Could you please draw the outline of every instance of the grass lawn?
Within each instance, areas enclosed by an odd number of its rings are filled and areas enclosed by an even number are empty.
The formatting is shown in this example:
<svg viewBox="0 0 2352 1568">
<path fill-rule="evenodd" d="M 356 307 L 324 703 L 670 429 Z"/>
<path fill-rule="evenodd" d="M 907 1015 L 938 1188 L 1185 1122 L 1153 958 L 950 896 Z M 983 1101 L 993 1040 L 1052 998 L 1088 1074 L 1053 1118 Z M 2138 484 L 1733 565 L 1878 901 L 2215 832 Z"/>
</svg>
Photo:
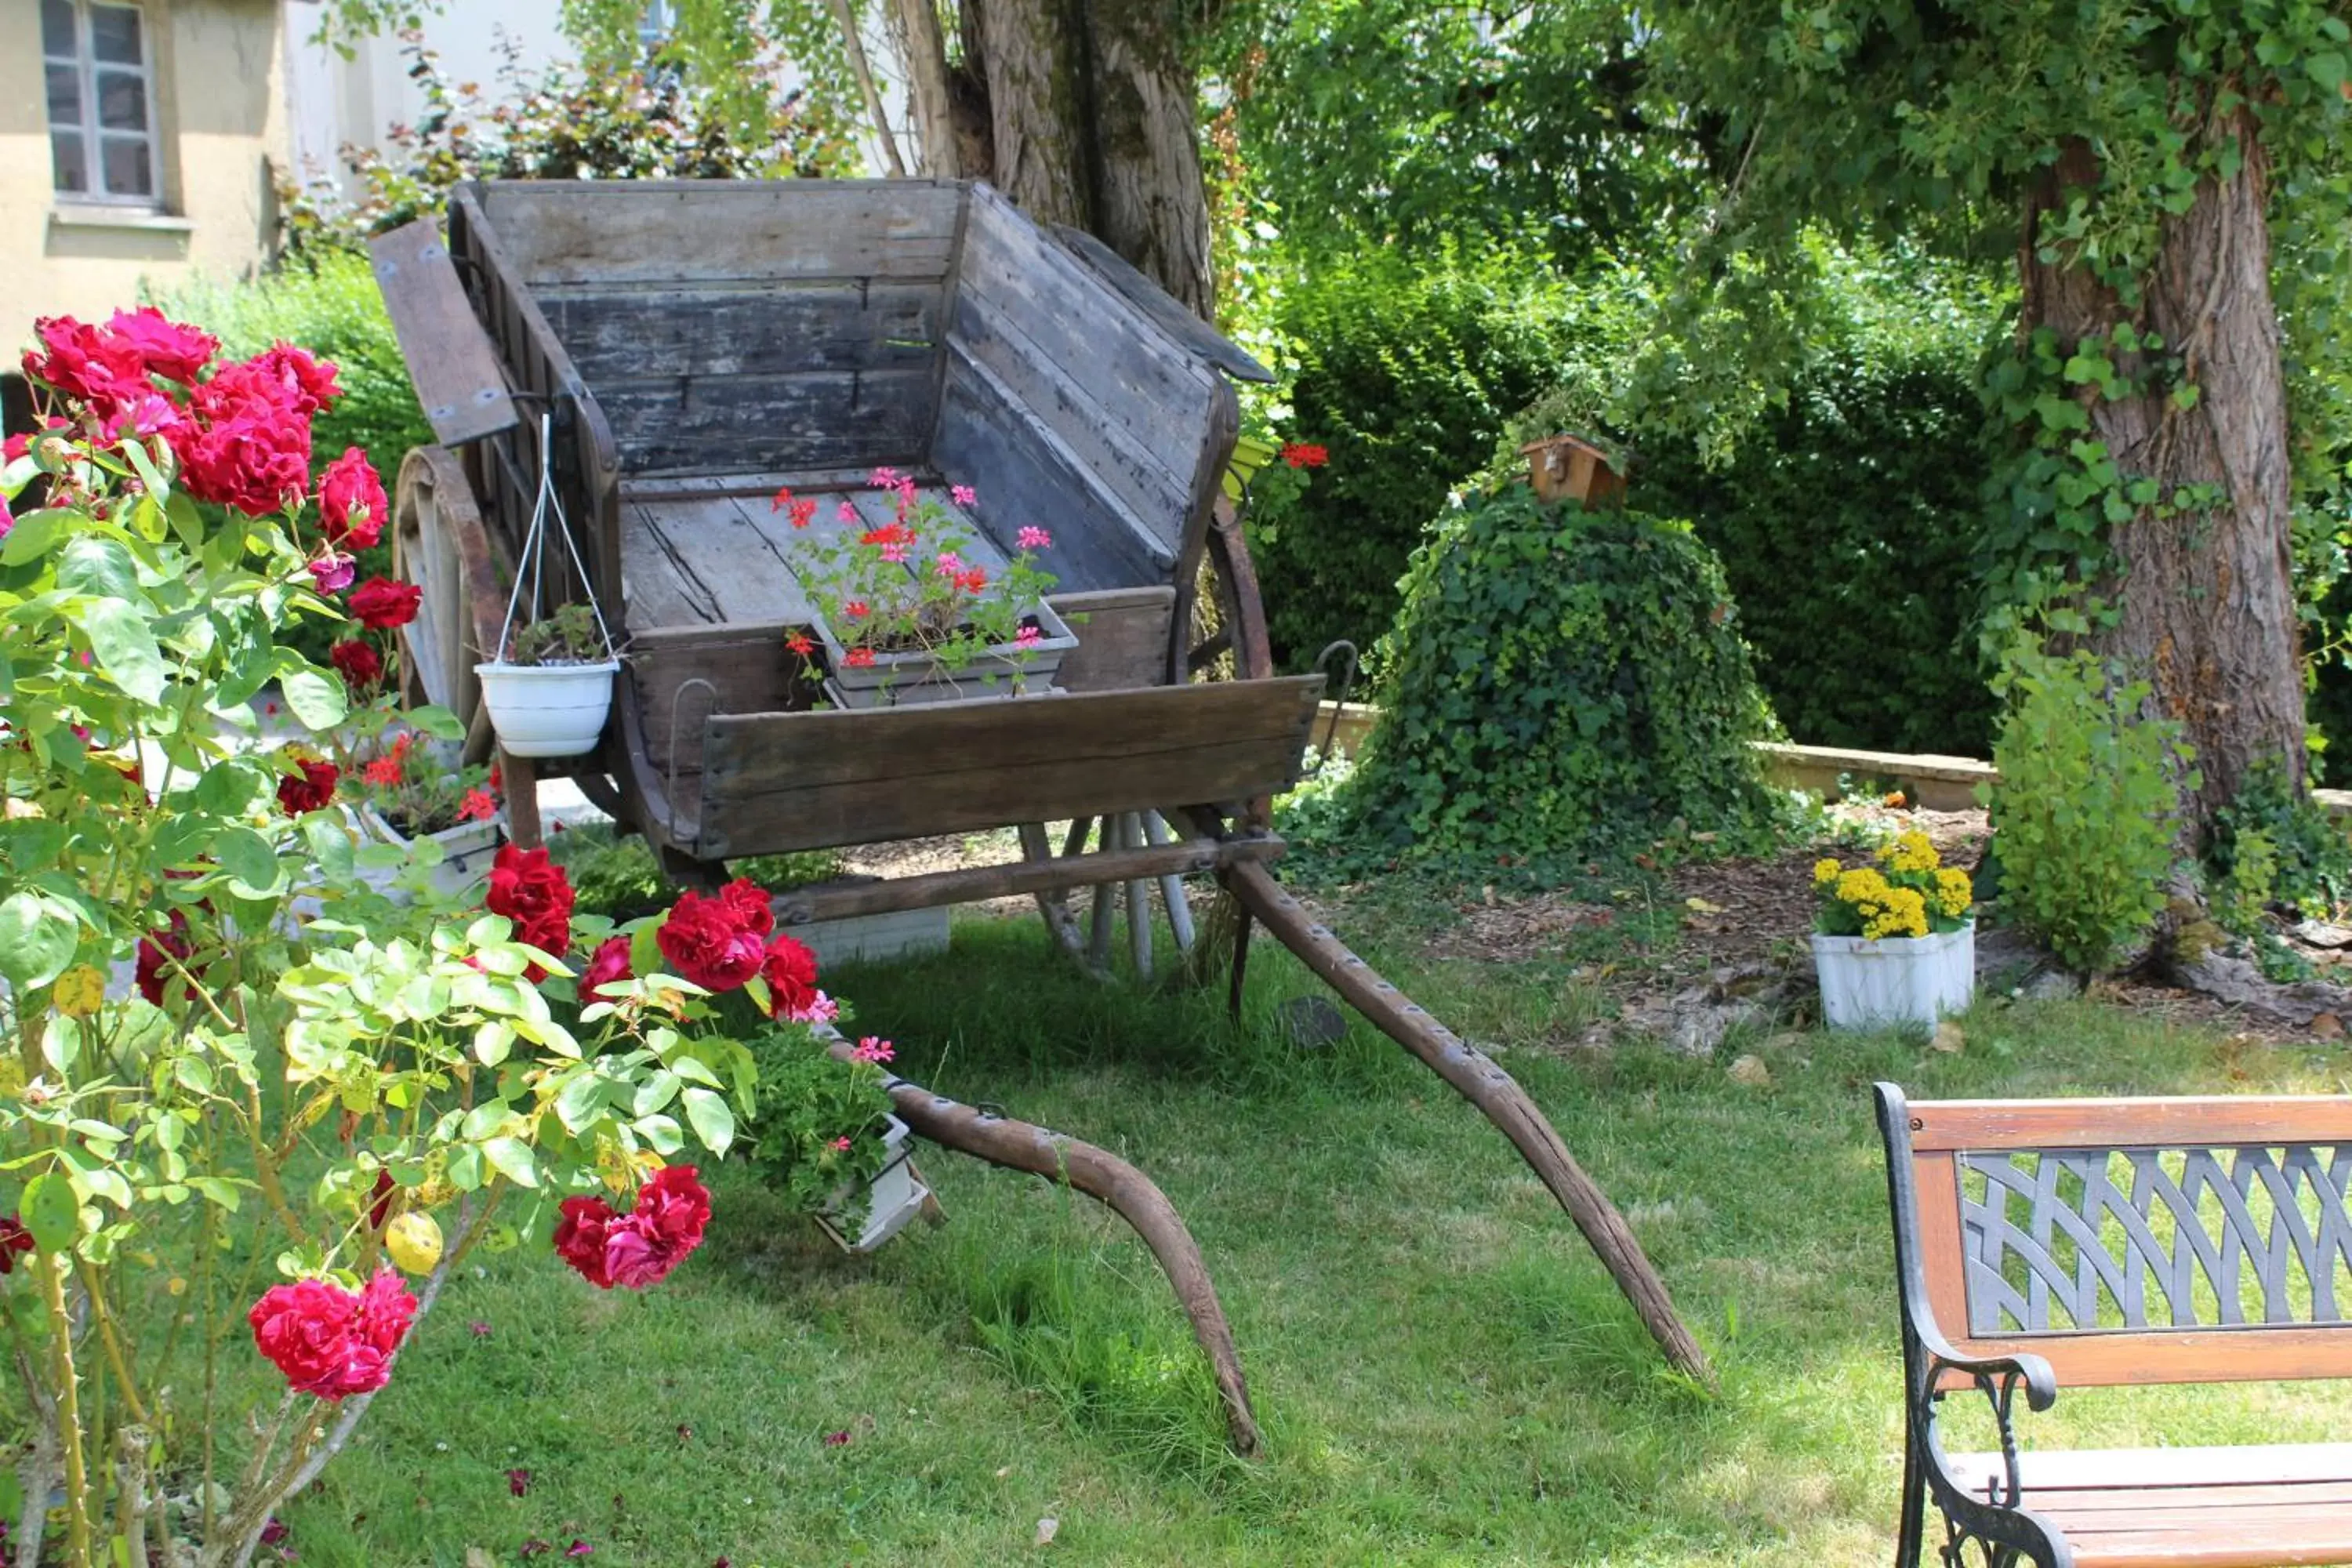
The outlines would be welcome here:
<svg viewBox="0 0 2352 1568">
<path fill-rule="evenodd" d="M 1866 1089 L 1890 1076 L 1919 1096 L 2344 1089 L 2338 1052 L 2252 1045 L 2088 1002 L 1980 1005 L 1956 1057 L 1897 1037 L 1775 1037 L 1769 1088 L 1742 1088 L 1723 1070 L 1739 1038 L 1712 1059 L 1507 1047 L 1579 1027 L 1598 1004 L 1558 964 L 1420 961 L 1412 916 L 1391 917 L 1362 948 L 1436 1014 L 1496 1050 L 1627 1214 L 1722 1373 L 1712 1396 L 1673 1380 L 1574 1229 L 1497 1133 L 1401 1051 L 1362 1028 L 1312 1052 L 1288 1045 L 1273 1009 L 1313 984 L 1286 953 L 1256 944 L 1249 1025 L 1235 1030 L 1211 1001 L 1095 985 L 1054 962 L 1035 921 L 964 921 L 943 959 L 833 977 L 916 1080 L 1080 1134 L 1131 1158 L 1168 1190 L 1202 1245 L 1234 1326 L 1269 1447 L 1255 1464 L 1226 1458 L 1213 1394 L 1163 1279 L 1140 1245 L 1087 1201 L 938 1150 L 921 1160 L 952 1218 L 943 1230 L 916 1227 L 872 1259 L 847 1259 L 732 1165 L 718 1173 L 711 1242 L 663 1289 L 642 1295 L 592 1292 L 535 1241 L 456 1279 L 352 1449 L 287 1517 L 303 1565 L 512 1563 L 528 1542 L 593 1547 L 593 1562 L 740 1567 L 848 1563 L 1862 1564 L 1886 1561 L 1899 1461 L 1898 1376 L 1884 1191 Z M 2285 1440 L 2338 1436 L 2350 1403 L 2323 1389 L 2257 1388 L 2071 1394 L 2025 1430 L 2051 1444 Z"/>
</svg>

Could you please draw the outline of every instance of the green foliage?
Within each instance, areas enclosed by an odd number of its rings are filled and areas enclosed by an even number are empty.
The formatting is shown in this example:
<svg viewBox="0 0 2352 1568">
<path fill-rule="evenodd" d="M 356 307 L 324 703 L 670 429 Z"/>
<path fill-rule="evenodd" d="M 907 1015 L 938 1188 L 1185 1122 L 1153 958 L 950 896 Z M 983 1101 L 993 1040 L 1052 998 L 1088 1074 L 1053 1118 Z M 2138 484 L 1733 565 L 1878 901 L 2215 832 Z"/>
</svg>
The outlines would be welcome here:
<svg viewBox="0 0 2352 1568">
<path fill-rule="evenodd" d="M 838 1061 L 808 1027 L 774 1028 L 749 1041 L 758 1081 L 757 1109 L 748 1131 L 750 1157 L 766 1183 L 797 1211 L 811 1214 L 823 1210 L 838 1215 L 844 1229 L 854 1235 L 863 1226 L 862 1194 L 843 1205 L 835 1201 L 843 1186 L 859 1190 L 882 1170 L 888 1154 L 881 1132 L 891 1105 L 879 1068 L 871 1063 Z"/>
<path fill-rule="evenodd" d="M 504 655 L 511 663 L 527 666 L 601 661 L 611 651 L 591 605 L 575 602 L 513 632 Z"/>
<path fill-rule="evenodd" d="M 1277 660 L 1303 668 L 1330 639 L 1344 637 L 1368 647 L 1389 626 L 1408 559 L 1453 485 L 1484 463 L 1509 416 L 1544 390 L 1567 343 L 1569 295 L 1535 262 L 1496 255 L 1478 261 L 1451 257 L 1432 270 L 1419 271 L 1391 255 L 1378 253 L 1319 270 L 1282 300 L 1279 331 L 1297 346 L 1286 438 L 1328 446 L 1330 462 L 1290 493 L 1261 496 L 1250 512 L 1249 542 L 1262 580 Z"/>
<path fill-rule="evenodd" d="M 551 857 L 564 867 L 575 894 L 577 911 L 624 922 L 667 910 L 675 900 L 678 889 L 663 874 L 654 852 L 642 837 L 618 837 L 608 826 L 593 825 L 567 829 L 550 838 Z M 834 851 L 810 851 L 793 854 L 753 858 L 730 862 L 730 870 L 773 892 L 825 879 L 836 874 L 840 857 Z"/>
<path fill-rule="evenodd" d="M 2264 905 L 2285 905 L 2309 916 L 2330 915 L 2352 900 L 2352 836 L 2307 793 L 2297 791 L 2282 758 L 2265 758 L 2250 770 L 2236 799 L 2217 810 L 2210 854 L 2213 875 Z"/>
<path fill-rule="evenodd" d="M 669 30 L 649 58 L 638 30 L 646 10 L 643 0 L 562 0 L 562 28 L 581 50 L 590 76 L 646 79 L 677 84 L 702 106 L 705 116 L 740 142 L 756 142 L 783 116 L 796 120 L 835 148 L 831 173 L 856 173 L 855 138 L 859 107 L 856 87 L 833 8 L 789 0 L 671 0 Z M 803 84 L 786 93 L 781 84 L 794 76 Z"/>
<path fill-rule="evenodd" d="M 2126 682 L 2088 652 L 2052 655 L 2021 639 L 2012 645 L 1995 684 L 2006 704 L 1994 738 L 1993 760 L 2001 775 L 1989 800 L 2001 872 L 2000 902 L 2004 919 L 2042 940 L 2066 965 L 2084 973 L 2098 973 L 2149 930 L 2164 907 L 2181 790 L 2196 788 L 2196 775 L 2176 776 L 2193 759 L 2175 721 L 2149 719 L 2143 710 L 2152 689 L 2145 682 Z"/>
<path fill-rule="evenodd" d="M 1433 6 L 1410 0 L 1300 0 L 1299 4 L 1233 5 L 1207 41 L 1208 68 L 1224 86 L 1236 158 L 1297 255 L 1327 260 L 1388 245 L 1426 253 L 1466 234 L 1489 237 L 1546 252 L 1568 271 L 1649 242 L 1663 219 L 1701 205 L 1707 182 L 1680 116 L 1651 92 L 1635 11 L 1611 0 L 1538 0 L 1523 7 Z"/>
<path fill-rule="evenodd" d="M 1748 742 L 1776 729 L 1756 685 L 1720 564 L 1685 524 L 1628 512 L 1586 512 L 1570 504 L 1547 508 L 1522 484 L 1477 497 L 1443 517 L 1412 562 L 1399 624 L 1382 646 L 1382 718 L 1349 786 L 1359 828 L 1380 850 L 1421 856 L 1468 851 L 1513 858 L 1600 851 L 1645 841 L 1674 822 L 1699 831 L 1761 829 L 1770 814 Z"/>
</svg>

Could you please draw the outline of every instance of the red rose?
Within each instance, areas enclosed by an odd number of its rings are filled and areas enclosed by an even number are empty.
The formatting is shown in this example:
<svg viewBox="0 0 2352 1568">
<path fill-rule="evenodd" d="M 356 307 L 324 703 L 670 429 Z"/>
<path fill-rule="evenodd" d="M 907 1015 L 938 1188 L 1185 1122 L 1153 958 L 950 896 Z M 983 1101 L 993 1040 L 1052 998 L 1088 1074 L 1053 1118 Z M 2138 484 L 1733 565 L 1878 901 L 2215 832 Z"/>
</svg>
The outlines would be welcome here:
<svg viewBox="0 0 2352 1568">
<path fill-rule="evenodd" d="M 388 1171 L 380 1169 L 369 1194 L 368 1223 L 371 1229 L 381 1233 L 390 1215 L 390 1210 L 398 1186 Z"/>
<path fill-rule="evenodd" d="M 421 598 L 421 588 L 415 584 L 401 584 L 375 575 L 352 592 L 348 602 L 352 613 L 363 626 L 375 629 L 390 629 L 406 625 L 415 619 Z"/>
<path fill-rule="evenodd" d="M 192 326 L 171 321 L 153 307 L 143 307 L 134 311 L 117 310 L 107 325 L 109 332 L 137 353 L 147 371 L 184 385 L 193 385 L 220 346 L 218 339 Z"/>
<path fill-rule="evenodd" d="M 349 689 L 355 694 L 372 689 L 379 683 L 383 672 L 383 660 L 375 649 L 366 642 L 347 640 L 333 644 L 329 650 L 330 662 L 341 672 Z"/>
<path fill-rule="evenodd" d="M 418 1304 L 392 1270 L 381 1268 L 360 1295 L 325 1279 L 309 1279 L 271 1287 L 247 1314 L 258 1350 L 280 1370 L 295 1391 L 333 1400 L 381 1388 L 388 1379 L 391 1359 L 413 1321 Z"/>
<path fill-rule="evenodd" d="M 748 879 L 740 878 L 721 888 L 719 898 L 733 914 L 740 928 L 752 932 L 764 939 L 773 929 L 774 921 L 772 895 Z"/>
<path fill-rule="evenodd" d="M 659 951 L 682 977 L 713 993 L 738 989 L 761 969 L 766 953 L 761 935 L 742 924 L 746 911 L 730 903 L 725 894 L 708 898 L 689 890 L 683 892 L 656 934 Z"/>
<path fill-rule="evenodd" d="M 658 1283 L 700 1245 L 711 1211 L 709 1191 L 698 1181 L 696 1166 L 667 1166 L 640 1187 L 632 1213 L 606 1232 L 604 1267 L 614 1285 L 639 1290 Z"/>
<path fill-rule="evenodd" d="M 581 984 L 581 995 L 592 1001 L 598 998 L 601 986 L 633 979 L 629 937 L 615 935 L 607 939 L 598 946 L 586 967 Z"/>
<path fill-rule="evenodd" d="M 510 843 L 501 847 L 492 865 L 485 903 L 491 911 L 507 917 L 514 925 L 514 940 L 553 955 L 566 953 L 571 944 L 571 918 L 576 898 L 562 868 L 552 863 L 545 847 L 524 850 Z M 531 965 L 529 977 L 535 981 L 544 976 L 543 967 Z"/>
<path fill-rule="evenodd" d="M 337 384 L 338 367 L 331 362 L 321 362 L 299 347 L 280 342 L 249 363 L 268 373 L 284 390 L 287 399 L 306 417 L 321 410 L 330 409 L 343 394 Z"/>
<path fill-rule="evenodd" d="M 173 443 L 181 459 L 183 486 L 196 499 L 233 507 L 252 516 L 264 516 L 298 500 L 309 488 L 310 419 L 288 384 L 256 360 L 226 364 L 191 392 L 188 410 L 196 429 Z"/>
<path fill-rule="evenodd" d="M 300 776 L 290 775 L 281 778 L 278 786 L 278 797 L 286 815 L 294 817 L 324 807 L 331 801 L 340 778 L 340 771 L 333 763 L 314 760 L 300 760 Z"/>
<path fill-rule="evenodd" d="M 171 911 L 170 923 L 164 930 L 148 932 L 139 942 L 134 976 L 136 988 L 145 1000 L 158 1007 L 163 1005 L 167 980 L 173 977 L 168 963 L 172 959 L 185 960 L 194 952 L 184 913 L 177 909 Z"/>
<path fill-rule="evenodd" d="M 760 973 L 771 991 L 771 1015 L 776 1017 L 807 1022 L 817 1016 L 822 996 L 815 984 L 818 968 L 814 952 L 789 934 L 778 932 L 770 941 Z"/>
<path fill-rule="evenodd" d="M 598 1289 L 611 1289 L 613 1282 L 605 1264 L 605 1244 L 607 1232 L 617 1221 L 609 1205 L 600 1196 L 576 1196 L 564 1199 L 561 1205 L 562 1219 L 554 1232 L 553 1246 L 560 1258 Z"/>
<path fill-rule="evenodd" d="M 42 349 L 26 352 L 21 363 L 26 375 L 89 406 L 103 418 L 110 418 L 121 405 L 152 391 L 144 363 L 135 346 L 110 333 L 68 317 L 38 319 L 34 327 Z"/>
<path fill-rule="evenodd" d="M 28 1231 L 16 1216 L 0 1217 L 0 1277 L 13 1271 L 18 1255 L 33 1252 L 36 1243 Z"/>
<path fill-rule="evenodd" d="M 348 544 L 352 549 L 369 549 L 378 542 L 389 510 L 380 478 L 360 447 L 351 447 L 324 470 L 319 490 L 322 531 L 328 542 L 339 551 Z"/>
</svg>

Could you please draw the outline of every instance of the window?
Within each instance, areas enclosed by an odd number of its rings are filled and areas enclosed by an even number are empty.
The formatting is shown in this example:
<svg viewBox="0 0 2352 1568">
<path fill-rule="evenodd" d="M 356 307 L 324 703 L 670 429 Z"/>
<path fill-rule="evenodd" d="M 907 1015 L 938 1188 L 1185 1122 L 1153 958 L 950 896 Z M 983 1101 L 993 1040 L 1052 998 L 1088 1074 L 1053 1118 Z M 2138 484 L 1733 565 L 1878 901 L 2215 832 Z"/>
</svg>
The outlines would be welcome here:
<svg viewBox="0 0 2352 1568">
<path fill-rule="evenodd" d="M 41 0 L 43 50 L 55 188 L 58 194 L 87 201 L 153 205 L 158 195 L 159 178 L 152 73 L 144 18 L 139 6 L 100 0 Z"/>
<path fill-rule="evenodd" d="M 676 25 L 676 5 L 672 0 L 647 0 L 640 17 L 638 30 L 641 46 L 649 51 L 660 48 L 667 40 Z"/>
</svg>

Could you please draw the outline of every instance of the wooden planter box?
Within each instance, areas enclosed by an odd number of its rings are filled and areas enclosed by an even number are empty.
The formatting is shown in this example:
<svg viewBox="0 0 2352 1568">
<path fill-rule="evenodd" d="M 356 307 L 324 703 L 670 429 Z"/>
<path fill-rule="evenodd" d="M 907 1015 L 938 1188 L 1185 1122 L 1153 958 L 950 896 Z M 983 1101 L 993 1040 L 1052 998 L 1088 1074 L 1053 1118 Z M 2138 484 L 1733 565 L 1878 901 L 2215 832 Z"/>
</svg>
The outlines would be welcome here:
<svg viewBox="0 0 2352 1568">
<path fill-rule="evenodd" d="M 902 706 L 1000 696 L 1035 695 L 1050 689 L 1066 654 L 1078 647 L 1078 638 L 1051 606 L 1041 602 L 1031 611 L 1045 635 L 1032 646 L 1002 645 L 984 650 L 960 669 L 949 669 L 929 652 L 878 653 L 871 665 L 852 668 L 846 661 L 847 650 L 821 616 L 814 626 L 827 652 L 827 689 L 841 705 L 855 709 Z"/>
</svg>

